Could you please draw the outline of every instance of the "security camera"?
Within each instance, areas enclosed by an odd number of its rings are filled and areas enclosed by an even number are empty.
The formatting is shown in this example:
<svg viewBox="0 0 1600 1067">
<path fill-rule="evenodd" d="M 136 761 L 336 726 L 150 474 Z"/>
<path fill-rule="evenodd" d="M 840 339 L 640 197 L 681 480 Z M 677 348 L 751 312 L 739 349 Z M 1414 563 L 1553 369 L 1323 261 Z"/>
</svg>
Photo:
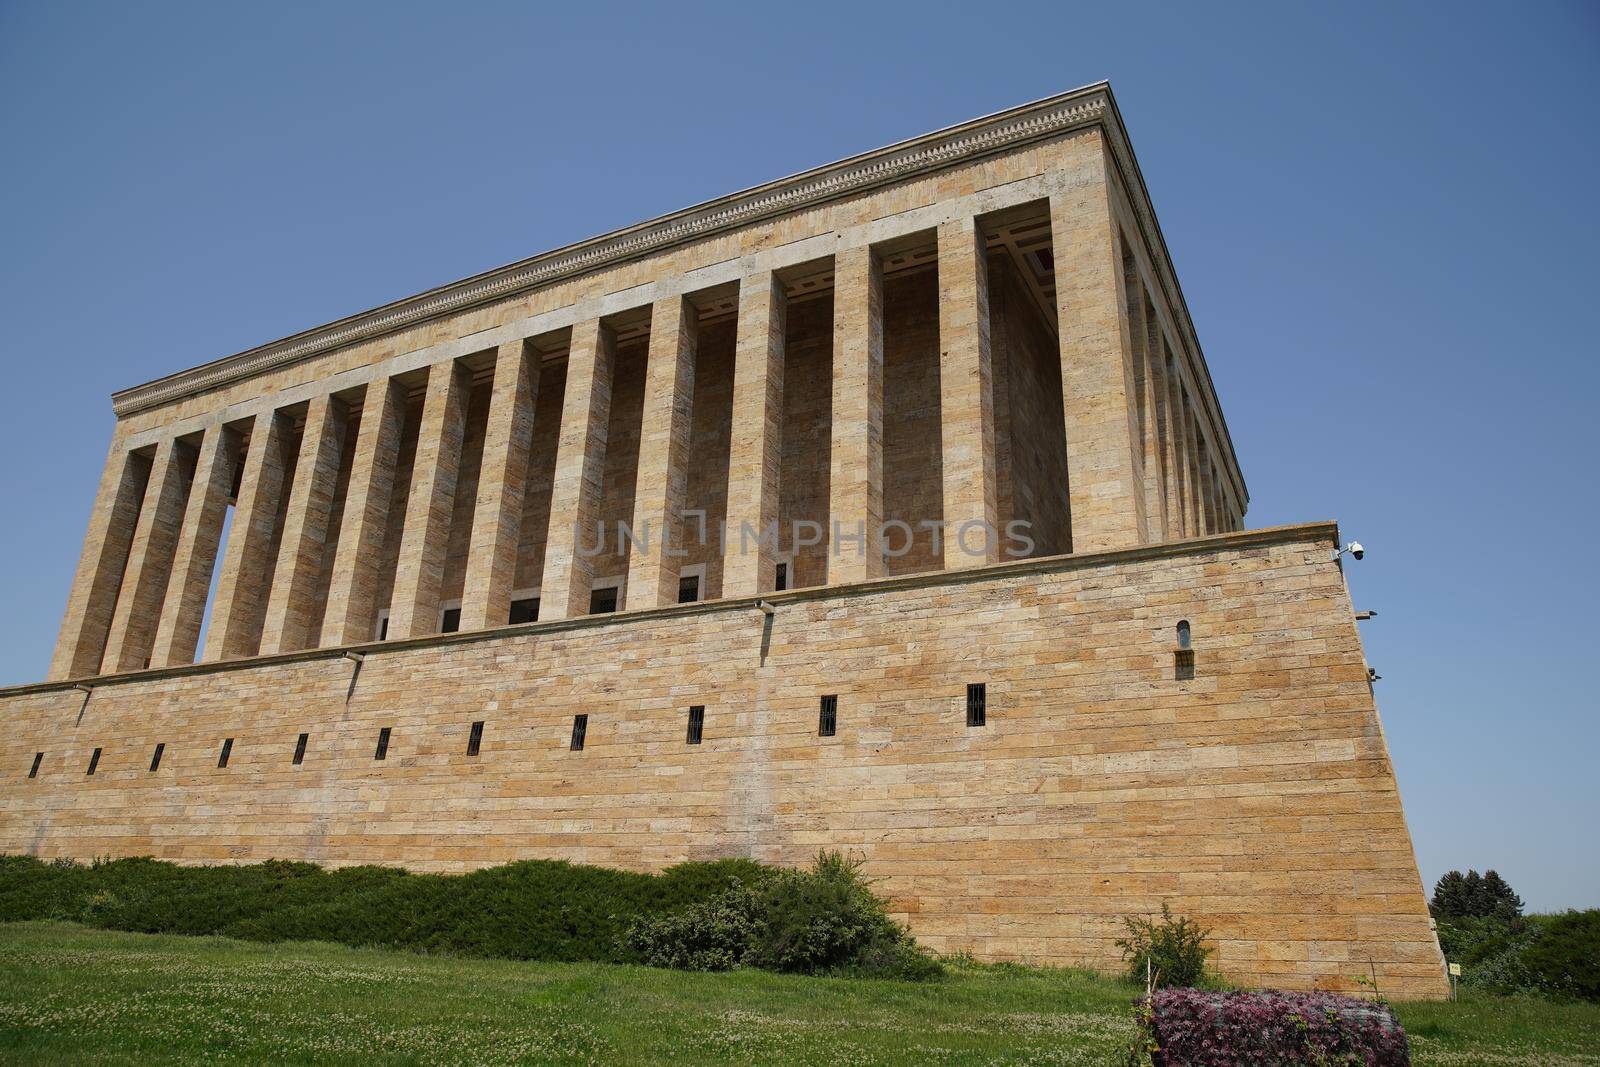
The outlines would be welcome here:
<svg viewBox="0 0 1600 1067">
<path fill-rule="evenodd" d="M 1347 553 L 1353 556 L 1354 559 L 1359 560 L 1363 559 L 1364 555 L 1364 548 L 1359 541 L 1351 541 L 1343 546 L 1335 549 L 1333 559 L 1336 561 L 1342 556 Z"/>
</svg>

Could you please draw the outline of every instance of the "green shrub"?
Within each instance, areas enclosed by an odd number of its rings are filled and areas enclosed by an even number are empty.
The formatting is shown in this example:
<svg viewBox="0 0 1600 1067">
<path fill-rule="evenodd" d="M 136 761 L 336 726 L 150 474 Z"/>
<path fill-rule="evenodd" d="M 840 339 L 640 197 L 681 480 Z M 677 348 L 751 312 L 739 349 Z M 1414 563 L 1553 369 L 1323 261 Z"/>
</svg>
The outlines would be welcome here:
<svg viewBox="0 0 1600 1067">
<path fill-rule="evenodd" d="M 142 858 L 81 865 L 0 855 L 0 921 L 54 919 L 135 932 L 225 936 L 258 941 L 319 940 L 358 946 L 384 946 L 465 956 L 558 961 L 642 962 L 658 966 L 715 970 L 747 965 L 803 973 L 859 971 L 913 978 L 927 977 L 942 970 L 889 917 L 852 860 L 824 852 L 809 872 L 776 869 L 746 860 L 684 863 L 653 876 L 555 861 L 526 861 L 459 875 L 420 874 L 374 866 L 328 870 L 311 864 L 275 861 L 243 866 L 186 867 Z"/>
<path fill-rule="evenodd" d="M 83 865 L 46 864 L 28 857 L 0 857 L 0 921 L 55 919 L 135 932 L 218 935 L 261 941 L 320 940 L 359 946 L 378 945 L 467 956 L 564 961 L 621 961 L 616 941 L 637 916 L 672 912 L 738 884 L 764 881 L 771 870 L 746 859 L 682 864 L 653 876 L 553 861 L 526 861 L 459 875 L 415 874 L 393 868 L 357 867 L 329 870 L 309 864 L 274 861 L 244 866 L 182 867 L 146 858 Z"/>
<path fill-rule="evenodd" d="M 921 980 L 943 973 L 942 965 L 916 946 L 904 930 L 889 918 L 884 903 L 872 893 L 858 862 L 835 852 L 822 852 L 809 871 L 781 870 L 754 884 L 740 884 L 670 915 L 636 918 L 622 941 L 639 961 L 653 965 L 718 971 L 744 965 L 791 973 L 864 973 Z"/>
<path fill-rule="evenodd" d="M 1600 1001 L 1600 910 L 1591 909 L 1540 917 L 1536 934 L 1521 954 L 1521 963 L 1544 993 L 1558 997 Z"/>
<path fill-rule="evenodd" d="M 1202 943 L 1211 932 L 1186 917 L 1174 918 L 1164 902 L 1160 920 L 1132 916 L 1123 920 L 1129 936 L 1116 942 L 1129 964 L 1128 977 L 1142 986 L 1150 976 L 1156 988 L 1198 986 L 1206 979 L 1206 961 L 1212 950 Z"/>
</svg>

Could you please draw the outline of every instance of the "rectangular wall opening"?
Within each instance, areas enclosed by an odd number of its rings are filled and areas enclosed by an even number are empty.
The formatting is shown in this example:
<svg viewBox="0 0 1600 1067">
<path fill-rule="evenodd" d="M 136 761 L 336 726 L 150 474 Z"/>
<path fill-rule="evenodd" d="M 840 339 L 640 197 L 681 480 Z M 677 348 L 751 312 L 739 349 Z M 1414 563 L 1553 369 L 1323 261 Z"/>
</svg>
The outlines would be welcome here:
<svg viewBox="0 0 1600 1067">
<path fill-rule="evenodd" d="M 164 753 L 164 743 L 157 743 L 154 749 L 149 769 L 152 774 L 158 770 Z"/>
<path fill-rule="evenodd" d="M 217 766 L 220 770 L 228 766 L 233 745 L 233 738 L 225 738 L 222 744 L 218 759 Z"/>
<path fill-rule="evenodd" d="M 979 219 L 987 250 L 996 468 L 996 518 L 1002 534 L 1000 560 L 1067 554 L 1072 548 L 1060 342 L 1057 324 L 1053 249 L 1048 202 L 1040 201 Z M 1031 546 L 1003 534 L 1012 522 L 1021 523 Z"/>
<path fill-rule="evenodd" d="M 973 683 L 967 685 L 966 706 L 966 724 L 969 728 L 986 726 L 986 683 Z"/>
<path fill-rule="evenodd" d="M 835 736 L 837 727 L 837 695 L 823 695 L 820 700 L 818 734 L 822 737 L 830 737 Z"/>
<path fill-rule="evenodd" d="M 373 757 L 375 761 L 382 761 L 386 759 L 387 754 L 390 742 L 392 728 L 383 726 L 380 730 L 375 751 Z"/>
<path fill-rule="evenodd" d="M 600 537 L 605 538 L 598 553 L 590 556 L 593 577 L 628 574 L 629 552 L 626 542 L 618 536 L 621 527 L 633 523 L 636 496 L 638 465 L 651 331 L 651 308 L 646 306 L 606 320 L 615 342 L 610 414 L 604 459 L 598 529 L 578 531 L 579 551 L 592 551 Z M 624 591 L 619 586 L 612 601 L 605 596 L 592 602 L 591 615 L 625 607 Z M 652 551 L 659 550 L 659 531 L 651 531 Z M 594 594 L 601 594 L 597 581 L 591 588 Z"/>
<path fill-rule="evenodd" d="M 738 285 L 729 284 L 693 294 L 691 299 L 697 320 L 689 450 L 687 458 L 682 548 L 686 554 L 680 559 L 681 576 L 697 575 L 697 591 L 691 600 L 719 599 L 723 594 L 724 553 L 719 532 L 727 518 L 729 463 L 733 431 L 733 381 L 737 339 Z M 684 602 L 685 587 L 680 583 L 679 602 Z"/>
<path fill-rule="evenodd" d="M 478 756 L 480 753 L 485 721 L 476 721 L 471 724 L 467 748 L 467 756 Z"/>
<path fill-rule="evenodd" d="M 308 741 L 308 733 L 299 733 L 297 740 L 292 761 L 293 765 L 302 765 L 306 752 Z"/>
<path fill-rule="evenodd" d="M 569 746 L 570 751 L 581 751 L 585 748 L 588 714 L 579 714 L 574 716 Z"/>
<path fill-rule="evenodd" d="M 570 329 L 532 339 L 528 343 L 539 366 L 538 388 L 523 496 L 522 522 L 513 584 L 515 589 L 509 623 L 536 621 L 538 595 L 542 583 L 557 451 L 559 440 L 570 340 Z"/>
<path fill-rule="evenodd" d="M 820 586 L 826 582 L 831 453 L 834 304 L 834 261 L 831 257 L 795 267 L 779 276 L 786 295 L 782 448 L 780 473 L 779 554 L 786 561 L 785 588 Z"/>
<path fill-rule="evenodd" d="M 102 748 L 97 747 L 93 749 L 86 771 L 86 776 L 91 776 L 95 774 L 102 755 Z"/>
<path fill-rule="evenodd" d="M 705 713 L 705 707 L 696 705 L 689 707 L 686 736 L 686 743 L 692 745 L 702 744 Z"/>
<path fill-rule="evenodd" d="M 395 377 L 405 394 L 399 444 L 395 456 L 395 466 L 387 516 L 383 548 L 376 581 L 374 601 L 375 614 L 371 621 L 373 633 L 380 634 L 380 618 L 386 623 L 391 606 L 407 508 L 411 492 L 427 376 L 424 370 Z M 382 640 L 388 635 L 385 624 L 378 639 Z"/>
<path fill-rule="evenodd" d="M 943 521 L 943 461 L 939 319 L 939 293 L 936 234 L 927 231 L 879 248 L 883 271 L 883 503 L 885 571 L 889 576 L 941 570 L 948 548 L 931 525 Z"/>
<path fill-rule="evenodd" d="M 495 376 L 498 371 L 496 349 L 466 357 L 460 361 L 470 375 L 471 386 L 467 398 L 464 423 L 446 552 L 439 593 L 441 600 L 440 633 L 459 631 L 460 609 L 482 473 L 482 462 Z M 443 628 L 453 607 L 454 615 L 451 629 Z"/>
<path fill-rule="evenodd" d="M 37 752 L 33 760 L 27 776 L 30 780 L 37 777 L 44 756 L 44 752 Z"/>
</svg>

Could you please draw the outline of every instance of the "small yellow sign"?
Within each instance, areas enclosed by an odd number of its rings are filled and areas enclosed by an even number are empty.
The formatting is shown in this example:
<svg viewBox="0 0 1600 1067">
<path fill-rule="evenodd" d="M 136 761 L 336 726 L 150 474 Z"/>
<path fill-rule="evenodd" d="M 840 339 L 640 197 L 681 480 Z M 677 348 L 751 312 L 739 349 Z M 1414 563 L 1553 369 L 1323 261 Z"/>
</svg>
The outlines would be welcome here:
<svg viewBox="0 0 1600 1067">
<path fill-rule="evenodd" d="M 1462 973 L 1462 969 L 1460 964 L 1451 962 L 1448 966 L 1450 975 L 1454 977 L 1459 977 Z"/>
</svg>

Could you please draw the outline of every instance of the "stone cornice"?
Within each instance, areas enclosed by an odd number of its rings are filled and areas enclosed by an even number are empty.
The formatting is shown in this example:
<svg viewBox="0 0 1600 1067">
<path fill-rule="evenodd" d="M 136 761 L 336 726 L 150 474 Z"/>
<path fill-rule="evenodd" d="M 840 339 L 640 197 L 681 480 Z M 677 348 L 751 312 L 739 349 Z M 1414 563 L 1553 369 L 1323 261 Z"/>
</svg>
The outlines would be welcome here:
<svg viewBox="0 0 1600 1067">
<path fill-rule="evenodd" d="M 667 249 L 691 241 L 1040 140 L 1104 122 L 1114 111 L 1108 83 L 1102 82 L 820 167 L 509 265 L 113 394 L 113 410 L 119 418 L 298 362 L 355 343 Z"/>
</svg>

